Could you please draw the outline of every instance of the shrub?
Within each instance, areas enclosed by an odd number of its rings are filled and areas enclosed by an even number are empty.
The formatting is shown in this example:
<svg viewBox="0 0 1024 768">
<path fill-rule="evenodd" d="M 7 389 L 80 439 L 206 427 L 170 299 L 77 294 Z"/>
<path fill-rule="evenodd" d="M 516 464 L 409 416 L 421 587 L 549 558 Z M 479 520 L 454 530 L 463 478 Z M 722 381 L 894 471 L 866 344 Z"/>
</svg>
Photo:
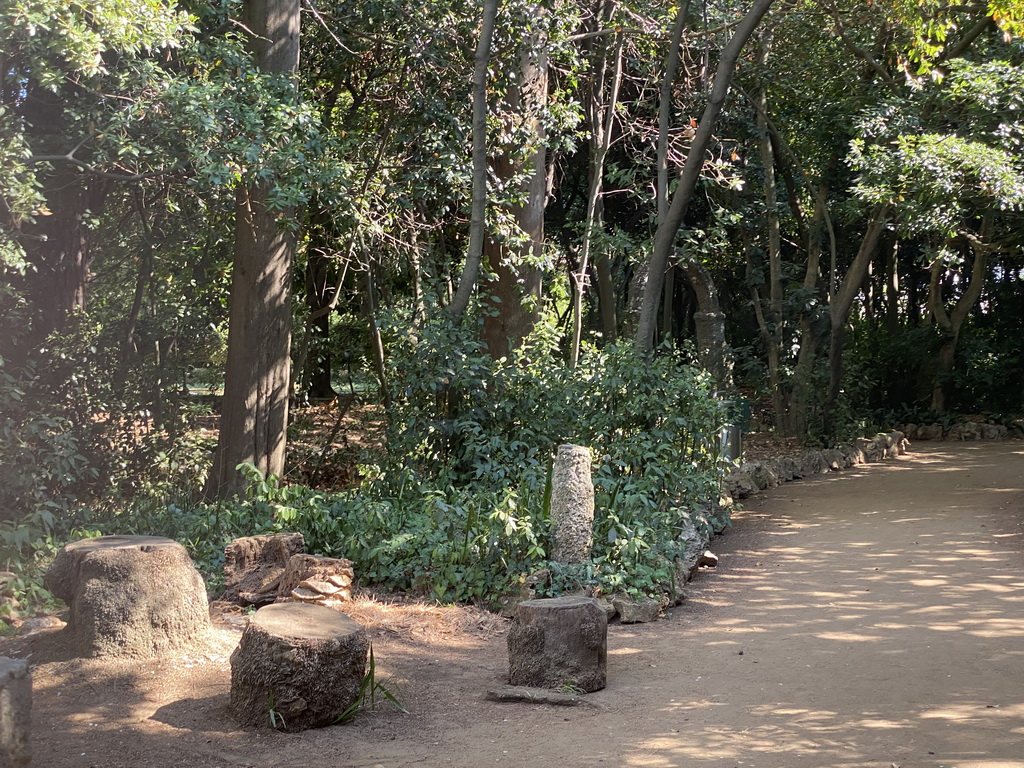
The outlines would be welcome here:
<svg viewBox="0 0 1024 768">
<path fill-rule="evenodd" d="M 587 350 L 578 369 L 568 370 L 560 361 L 558 333 L 543 324 L 511 359 L 495 361 L 485 354 L 472 329 L 456 329 L 441 319 L 400 343 L 392 380 L 393 395 L 384 453 L 362 468 L 362 486 L 342 493 L 328 493 L 263 477 L 250 466 L 247 497 L 213 505 L 150 503 L 106 518 L 104 531 L 161 534 L 184 542 L 215 587 L 226 545 L 233 537 L 290 530 L 304 533 L 309 551 L 352 559 L 363 582 L 449 601 L 495 601 L 521 576 L 547 565 L 552 457 L 561 442 L 591 446 L 596 497 L 593 562 L 560 577 L 566 588 L 585 581 L 605 590 L 657 595 L 671 579 L 671 559 L 678 552 L 677 535 L 688 519 L 709 525 L 700 509 L 718 494 L 717 432 L 724 416 L 707 378 L 669 349 L 643 360 L 627 345 Z"/>
</svg>

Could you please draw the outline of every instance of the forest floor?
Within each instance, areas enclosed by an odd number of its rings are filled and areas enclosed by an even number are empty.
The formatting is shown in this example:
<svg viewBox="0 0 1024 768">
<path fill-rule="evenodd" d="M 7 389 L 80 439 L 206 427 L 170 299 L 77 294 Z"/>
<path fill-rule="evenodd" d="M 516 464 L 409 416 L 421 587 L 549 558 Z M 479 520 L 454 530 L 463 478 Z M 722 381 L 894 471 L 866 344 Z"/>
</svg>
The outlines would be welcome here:
<svg viewBox="0 0 1024 768">
<path fill-rule="evenodd" d="M 242 616 L 221 614 L 214 640 L 201 652 L 151 663 L 64 659 L 54 633 L 2 641 L 0 653 L 32 656 L 34 681 L 33 764 L 50 768 L 284 767 L 513 766 L 696 768 L 1024 768 L 1024 444 L 1006 443 L 923 445 L 895 460 L 788 484 L 750 500 L 733 528 L 711 545 L 721 559 L 716 571 L 703 573 L 690 586 L 688 600 L 654 624 L 609 626 L 608 686 L 575 708 L 490 702 L 483 692 L 505 682 L 505 621 L 476 609 L 364 600 L 349 609 L 371 629 L 378 670 L 410 711 L 406 715 L 386 703 L 347 724 L 298 734 L 239 730 L 228 715 L 229 655 L 239 636 Z"/>
</svg>

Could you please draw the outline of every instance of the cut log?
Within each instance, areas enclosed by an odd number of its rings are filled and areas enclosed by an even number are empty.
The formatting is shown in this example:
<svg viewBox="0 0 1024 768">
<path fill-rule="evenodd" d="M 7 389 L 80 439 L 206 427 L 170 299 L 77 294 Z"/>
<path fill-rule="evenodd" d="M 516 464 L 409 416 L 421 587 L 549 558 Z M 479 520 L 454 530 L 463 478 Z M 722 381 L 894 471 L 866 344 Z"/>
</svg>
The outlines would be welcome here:
<svg viewBox="0 0 1024 768">
<path fill-rule="evenodd" d="M 69 606 L 68 625 L 63 631 L 68 646 L 80 656 L 113 656 L 151 658 L 187 649 L 205 640 L 210 627 L 208 601 L 204 582 L 183 547 L 171 539 L 147 536 L 104 536 L 70 543 L 56 557 L 46 576 L 46 587 Z"/>
<path fill-rule="evenodd" d="M 302 603 L 282 603 L 259 608 L 243 633 L 238 647 L 231 656 L 231 708 L 236 719 L 241 725 L 295 731 L 331 725 L 357 700 L 361 683 L 365 674 L 369 642 L 364 629 L 353 620 L 330 608 Z"/>
<path fill-rule="evenodd" d="M 32 699 L 32 681 L 27 661 L 0 656 L 0 766 L 7 768 L 22 768 L 30 764 L 30 715 Z"/>
<path fill-rule="evenodd" d="M 286 600 L 290 599 L 325 605 L 334 605 L 351 599 L 351 588 L 354 578 L 354 572 L 351 560 L 304 554 L 296 554 L 289 559 L 285 570 L 281 577 L 278 591 L 279 599 Z"/>
<path fill-rule="evenodd" d="M 251 536 L 233 540 L 225 549 L 225 585 L 224 600 L 245 606 L 262 606 L 273 602 L 280 595 L 280 582 L 291 557 L 305 551 L 304 536 L 299 533 L 283 533 L 281 534 Z"/>
<path fill-rule="evenodd" d="M 584 597 L 561 597 L 525 601 L 519 604 L 516 619 L 508 635 L 509 667 L 509 680 L 512 685 L 575 690 L 590 692 L 605 688 L 607 659 L 607 615 L 596 599 Z"/>
</svg>

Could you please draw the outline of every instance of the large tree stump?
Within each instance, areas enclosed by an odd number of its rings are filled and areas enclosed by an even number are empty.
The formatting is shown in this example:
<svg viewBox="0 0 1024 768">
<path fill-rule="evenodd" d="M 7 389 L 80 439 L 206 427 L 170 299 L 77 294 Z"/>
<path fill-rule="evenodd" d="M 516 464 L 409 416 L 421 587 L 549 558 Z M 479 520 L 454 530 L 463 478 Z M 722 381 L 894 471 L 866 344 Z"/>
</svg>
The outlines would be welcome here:
<svg viewBox="0 0 1024 768">
<path fill-rule="evenodd" d="M 0 765 L 4 768 L 22 768 L 30 764 L 30 716 L 32 697 L 32 682 L 27 661 L 0 656 Z"/>
<path fill-rule="evenodd" d="M 231 658 L 231 707 L 237 721 L 245 726 L 274 727 L 289 731 L 298 731 L 332 724 L 355 702 L 365 673 L 369 642 L 364 629 L 353 620 L 330 608 L 304 603 L 280 603 L 260 608 L 252 618 Z"/>
<path fill-rule="evenodd" d="M 519 604 L 516 620 L 508 635 L 510 683 L 515 686 L 529 686 L 547 688 L 571 687 L 590 692 L 605 688 L 607 657 L 607 615 L 596 599 L 583 597 L 560 597 L 525 601 Z"/>
<path fill-rule="evenodd" d="M 225 549 L 225 591 L 222 599 L 245 606 L 262 606 L 273 602 L 280 595 L 280 583 L 290 559 L 297 554 L 305 551 L 304 536 L 299 533 L 282 533 L 282 534 L 250 536 L 233 540 Z"/>
<path fill-rule="evenodd" d="M 148 536 L 104 536 L 70 543 L 56 557 L 46 576 L 46 586 L 69 606 L 68 625 L 63 631 L 70 647 L 81 656 L 154 657 L 190 647 L 205 639 L 210 626 L 208 600 L 204 583 L 183 546 L 170 539 Z"/>
<path fill-rule="evenodd" d="M 550 511 L 553 527 L 553 538 L 552 559 L 563 564 L 577 564 L 589 561 L 592 545 L 592 533 L 595 505 L 595 497 L 591 471 L 592 457 L 590 448 L 568 444 L 559 445 L 553 467 Z"/>
<path fill-rule="evenodd" d="M 351 560 L 306 554 L 296 554 L 291 557 L 280 579 L 278 593 L 280 599 L 304 602 L 330 606 L 345 601 L 351 600 L 351 588 L 354 577 L 354 570 Z"/>
</svg>

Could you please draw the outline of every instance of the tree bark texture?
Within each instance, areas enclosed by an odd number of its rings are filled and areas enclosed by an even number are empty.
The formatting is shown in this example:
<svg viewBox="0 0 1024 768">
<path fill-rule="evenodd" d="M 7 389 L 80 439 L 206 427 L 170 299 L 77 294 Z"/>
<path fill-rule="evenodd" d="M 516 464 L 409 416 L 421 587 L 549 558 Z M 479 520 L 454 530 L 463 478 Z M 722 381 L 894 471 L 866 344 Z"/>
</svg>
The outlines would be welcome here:
<svg viewBox="0 0 1024 768">
<path fill-rule="evenodd" d="M 267 207 L 271 184 L 264 182 L 240 189 L 237 196 L 234 257 L 229 305 L 229 338 L 219 440 L 206 490 L 207 498 L 228 498 L 244 491 L 244 478 L 235 467 L 250 462 L 266 475 L 281 475 L 284 469 L 290 382 L 291 311 L 291 271 L 295 250 L 295 238 L 282 224 L 291 217 L 292 211 L 272 211 Z M 243 20 L 253 35 L 249 41 L 257 67 L 266 72 L 289 74 L 297 69 L 299 57 L 299 0 L 246 0 Z"/>
<path fill-rule="evenodd" d="M 252 617 L 231 657 L 231 681 L 230 706 L 237 721 L 244 726 L 276 728 L 291 732 L 331 725 L 356 701 L 365 672 L 369 643 L 365 630 L 353 620 L 331 608 L 300 603 L 284 603 L 263 607 Z"/>
<path fill-rule="evenodd" d="M 69 605 L 68 623 L 64 630 L 65 644 L 81 656 L 156 657 L 189 648 L 204 640 L 210 627 L 209 610 L 205 584 L 182 545 L 170 539 L 150 536 L 104 536 L 70 543 L 58 554 L 46 575 L 46 587 Z"/>
<path fill-rule="evenodd" d="M 351 590 L 354 579 L 354 570 L 352 562 L 347 559 L 300 553 L 292 555 L 288 562 L 279 584 L 279 597 L 284 600 L 294 600 L 322 605 L 332 605 L 351 599 Z"/>
<path fill-rule="evenodd" d="M 262 606 L 273 602 L 279 595 L 281 582 L 291 557 L 305 552 L 305 542 L 302 533 L 280 533 L 259 535 L 234 539 L 225 548 L 223 600 L 246 606 Z"/>
<path fill-rule="evenodd" d="M 0 766 L 7 768 L 27 768 L 31 762 L 31 725 L 32 677 L 28 661 L 6 657 L 0 657 Z"/>
<path fill-rule="evenodd" d="M 492 157 L 491 164 L 495 177 L 502 181 L 510 180 L 525 171 L 527 176 L 522 189 L 523 203 L 508 206 L 508 211 L 525 239 L 524 245 L 517 246 L 487 238 L 484 247 L 484 255 L 493 276 L 488 282 L 487 292 L 491 299 L 489 310 L 485 313 L 483 336 L 490 355 L 496 359 L 504 357 L 529 333 L 539 316 L 542 273 L 540 266 L 544 245 L 544 215 L 548 187 L 545 139 L 542 116 L 546 104 L 548 83 L 548 62 L 546 35 L 538 31 L 525 44 L 520 57 L 517 82 L 513 83 L 507 95 L 508 106 L 525 125 L 533 140 L 530 154 L 523 160 L 512 160 L 507 152 Z M 538 5 L 536 13 L 541 15 L 545 11 Z"/>
<path fill-rule="evenodd" d="M 516 620 L 507 636 L 509 655 L 509 680 L 511 685 L 550 688 L 572 687 L 591 692 L 605 688 L 607 672 L 607 614 L 595 599 L 583 597 L 560 597 L 524 601 L 518 605 Z"/>
</svg>

